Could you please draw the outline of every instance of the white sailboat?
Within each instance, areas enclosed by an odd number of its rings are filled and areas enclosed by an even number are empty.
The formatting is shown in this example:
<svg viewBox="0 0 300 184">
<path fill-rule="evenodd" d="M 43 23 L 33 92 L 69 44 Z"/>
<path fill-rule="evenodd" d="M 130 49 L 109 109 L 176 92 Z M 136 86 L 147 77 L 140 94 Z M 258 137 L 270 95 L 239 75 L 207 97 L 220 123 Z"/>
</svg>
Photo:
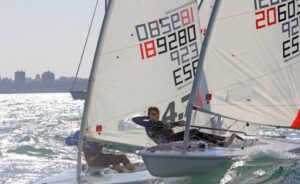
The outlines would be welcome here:
<svg viewBox="0 0 300 184">
<path fill-rule="evenodd" d="M 88 90 L 88 97 L 85 103 L 83 119 L 81 126 L 79 146 L 77 174 L 76 178 L 81 181 L 101 183 L 109 183 L 147 181 L 155 179 L 145 168 L 129 173 L 113 173 L 107 180 L 88 175 L 82 172 L 81 156 L 82 152 L 83 137 L 89 140 L 136 146 L 143 148 L 156 145 L 153 141 L 149 139 L 143 127 L 135 126 L 128 126 L 128 121 L 123 120 L 134 115 L 145 113 L 149 106 L 157 106 L 163 113 L 164 121 L 173 121 L 184 118 L 186 105 L 195 75 L 196 66 L 198 62 L 201 40 L 197 4 L 197 0 L 111 0 L 107 8 L 95 55 Z M 44 181 L 41 183 L 71 183 L 75 180 L 74 173 Z M 210 114 L 203 117 L 210 119 Z M 177 113 L 173 113 L 176 107 Z"/>
<path fill-rule="evenodd" d="M 87 92 L 86 91 L 78 90 L 80 91 L 76 90 L 70 90 L 71 95 L 74 100 L 85 100 L 87 96 Z"/>
<path fill-rule="evenodd" d="M 76 83 L 78 76 L 79 72 L 82 62 L 85 51 L 88 41 L 92 26 L 94 19 L 98 6 L 99 0 L 97 0 L 96 3 L 93 13 L 93 14 L 88 31 L 85 41 L 82 53 L 81 52 L 81 57 L 77 68 L 76 75 L 75 75 L 71 89 L 68 91 L 70 92 L 73 99 L 76 100 L 85 100 L 87 97 L 87 91 L 85 90 L 76 90 Z M 107 3 L 105 1 L 105 7 Z"/>
<path fill-rule="evenodd" d="M 300 129 L 300 86 L 299 81 L 300 77 L 299 26 L 299 2 L 294 0 L 288 1 L 248 1 L 232 0 L 228 1 L 216 0 L 202 47 L 195 80 L 187 109 L 187 122 L 184 142 L 164 144 L 143 150 L 141 154 L 146 165 L 151 174 L 162 177 L 179 176 L 184 176 L 208 172 L 233 158 L 263 151 L 285 152 L 290 151 L 298 151 L 300 147 L 300 140 L 293 140 L 285 138 L 260 136 L 250 136 L 244 135 L 258 125 L 265 125 L 280 128 Z M 239 135 L 243 140 L 235 139 L 232 143 L 224 147 L 199 142 L 189 141 L 189 131 L 193 110 L 223 118 L 223 124 L 221 132 L 227 132 L 231 130 L 244 131 Z M 195 93 L 197 87 L 201 87 L 202 106 L 194 105 Z"/>
</svg>

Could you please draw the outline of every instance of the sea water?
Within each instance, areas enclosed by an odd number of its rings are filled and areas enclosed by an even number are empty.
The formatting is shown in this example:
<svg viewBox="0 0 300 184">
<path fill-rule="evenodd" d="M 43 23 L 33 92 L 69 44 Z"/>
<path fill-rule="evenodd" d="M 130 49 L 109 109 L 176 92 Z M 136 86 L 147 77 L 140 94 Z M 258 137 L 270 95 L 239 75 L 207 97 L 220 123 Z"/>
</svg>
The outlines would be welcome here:
<svg viewBox="0 0 300 184">
<path fill-rule="evenodd" d="M 66 137 L 79 128 L 83 110 L 83 101 L 74 101 L 69 94 L 65 93 L 63 94 L 18 94 L 0 95 L 0 183 L 5 184 L 34 183 L 38 180 L 72 170 L 76 169 L 77 148 L 65 145 L 64 141 Z M 288 183 L 295 184 L 300 183 L 300 154 L 294 153 L 263 153 L 247 157 L 235 159 L 232 165 L 225 165 L 216 169 L 211 172 L 192 177 L 180 178 L 164 179 L 163 183 L 180 183 L 210 184 L 219 183 L 223 184 L 230 183 L 244 184 L 253 183 Z M 270 128 L 263 129 L 265 134 L 274 135 L 280 134 L 294 138 L 300 138 L 300 131 L 292 130 L 278 130 Z"/>
</svg>

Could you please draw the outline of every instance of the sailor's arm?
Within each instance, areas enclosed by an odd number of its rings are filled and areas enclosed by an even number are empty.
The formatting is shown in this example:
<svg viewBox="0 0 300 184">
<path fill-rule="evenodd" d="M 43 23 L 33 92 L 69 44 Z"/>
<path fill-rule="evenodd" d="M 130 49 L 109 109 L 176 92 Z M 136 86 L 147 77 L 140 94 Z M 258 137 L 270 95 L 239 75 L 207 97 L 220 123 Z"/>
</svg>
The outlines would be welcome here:
<svg viewBox="0 0 300 184">
<path fill-rule="evenodd" d="M 149 121 L 147 116 L 143 116 L 139 117 L 136 117 L 132 118 L 132 121 L 137 124 L 141 126 L 146 127 L 147 125 L 148 123 L 149 125 Z"/>
<path fill-rule="evenodd" d="M 173 122 L 172 121 L 171 126 L 172 128 L 177 127 L 181 127 L 185 125 L 185 121 L 183 120 L 179 120 L 181 121 Z"/>
</svg>

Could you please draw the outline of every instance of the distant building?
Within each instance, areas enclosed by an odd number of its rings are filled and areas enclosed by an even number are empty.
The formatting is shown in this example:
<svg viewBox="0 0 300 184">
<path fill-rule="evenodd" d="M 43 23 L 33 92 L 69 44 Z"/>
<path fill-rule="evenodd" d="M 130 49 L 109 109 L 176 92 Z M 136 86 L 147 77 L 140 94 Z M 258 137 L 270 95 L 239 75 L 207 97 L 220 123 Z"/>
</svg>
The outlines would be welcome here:
<svg viewBox="0 0 300 184">
<path fill-rule="evenodd" d="M 74 81 L 74 77 L 65 77 L 63 76 L 58 79 L 55 79 L 55 74 L 49 71 L 47 71 L 42 74 L 36 74 L 35 79 L 28 77 L 26 79 L 26 73 L 23 71 L 18 71 L 16 72 L 15 73 L 15 80 L 5 77 L 1 76 L 2 80 L 0 80 L 0 94 L 19 93 L 58 93 L 69 92 L 69 91 L 72 87 Z M 77 78 L 76 82 L 75 87 L 74 89 L 78 90 L 83 91 L 87 90 L 88 80 L 89 79 Z"/>
<path fill-rule="evenodd" d="M 54 73 L 53 73 L 49 71 L 45 72 L 42 74 L 42 83 L 45 85 L 53 85 L 55 81 L 55 77 Z"/>
<path fill-rule="evenodd" d="M 35 80 L 40 81 L 41 79 L 40 74 L 36 74 Z"/>
<path fill-rule="evenodd" d="M 26 79 L 26 75 L 24 71 L 18 71 L 16 72 L 15 73 L 15 84 L 18 86 L 24 86 L 25 84 Z"/>
<path fill-rule="evenodd" d="M 0 81 L 3 83 L 8 83 L 12 84 L 13 82 L 14 81 L 10 78 L 4 77 L 6 78 L 4 78 Z"/>
</svg>

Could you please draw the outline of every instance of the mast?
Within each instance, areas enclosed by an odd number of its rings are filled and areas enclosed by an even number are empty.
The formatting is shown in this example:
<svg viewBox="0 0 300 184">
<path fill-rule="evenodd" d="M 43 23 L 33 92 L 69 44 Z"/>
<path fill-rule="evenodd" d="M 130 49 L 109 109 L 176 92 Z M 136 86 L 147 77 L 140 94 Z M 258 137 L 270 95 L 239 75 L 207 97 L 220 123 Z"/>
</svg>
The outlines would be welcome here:
<svg viewBox="0 0 300 184">
<path fill-rule="evenodd" d="M 107 12 L 107 11 L 109 0 L 105 0 L 105 12 Z"/>
<path fill-rule="evenodd" d="M 83 143 L 84 133 L 85 126 L 87 121 L 87 117 L 88 109 L 90 101 L 91 90 L 94 80 L 94 75 L 97 62 L 96 61 L 98 60 L 97 56 L 99 55 L 98 53 L 100 50 L 103 34 L 107 20 L 107 17 L 111 3 L 111 1 L 109 1 L 107 5 L 105 5 L 105 14 L 103 20 L 102 26 L 100 31 L 99 38 L 97 44 L 96 50 L 95 51 L 94 58 L 92 66 L 89 80 L 88 85 L 88 89 L 87 91 L 88 95 L 86 100 L 85 101 L 84 105 L 84 109 L 81 126 L 80 127 L 80 133 L 78 145 L 77 167 L 76 177 L 78 181 L 79 179 L 80 181 L 81 173 L 81 160 Z"/>
<path fill-rule="evenodd" d="M 71 91 L 73 91 L 75 86 L 75 85 L 78 75 L 80 68 L 82 62 L 86 47 L 89 37 L 91 29 L 93 22 L 96 12 L 98 5 L 99 0 L 96 0 L 96 3 L 93 14 L 90 24 L 88 31 L 88 32 L 85 42 L 81 56 L 80 60 L 76 73 L 72 86 Z"/>
<path fill-rule="evenodd" d="M 206 35 L 202 44 L 201 50 L 200 54 L 196 71 L 195 79 L 194 79 L 192 88 L 187 107 L 187 117 L 184 134 L 184 138 L 182 154 L 186 154 L 187 146 L 188 148 L 189 136 L 189 130 L 192 116 L 193 106 L 194 108 L 194 103 L 196 99 L 196 90 L 198 89 L 199 85 L 200 77 L 202 70 L 207 50 L 207 46 L 209 42 L 211 35 L 212 29 L 213 29 L 216 18 L 216 17 L 221 0 L 216 0 L 215 2 L 209 22 Z"/>
</svg>

